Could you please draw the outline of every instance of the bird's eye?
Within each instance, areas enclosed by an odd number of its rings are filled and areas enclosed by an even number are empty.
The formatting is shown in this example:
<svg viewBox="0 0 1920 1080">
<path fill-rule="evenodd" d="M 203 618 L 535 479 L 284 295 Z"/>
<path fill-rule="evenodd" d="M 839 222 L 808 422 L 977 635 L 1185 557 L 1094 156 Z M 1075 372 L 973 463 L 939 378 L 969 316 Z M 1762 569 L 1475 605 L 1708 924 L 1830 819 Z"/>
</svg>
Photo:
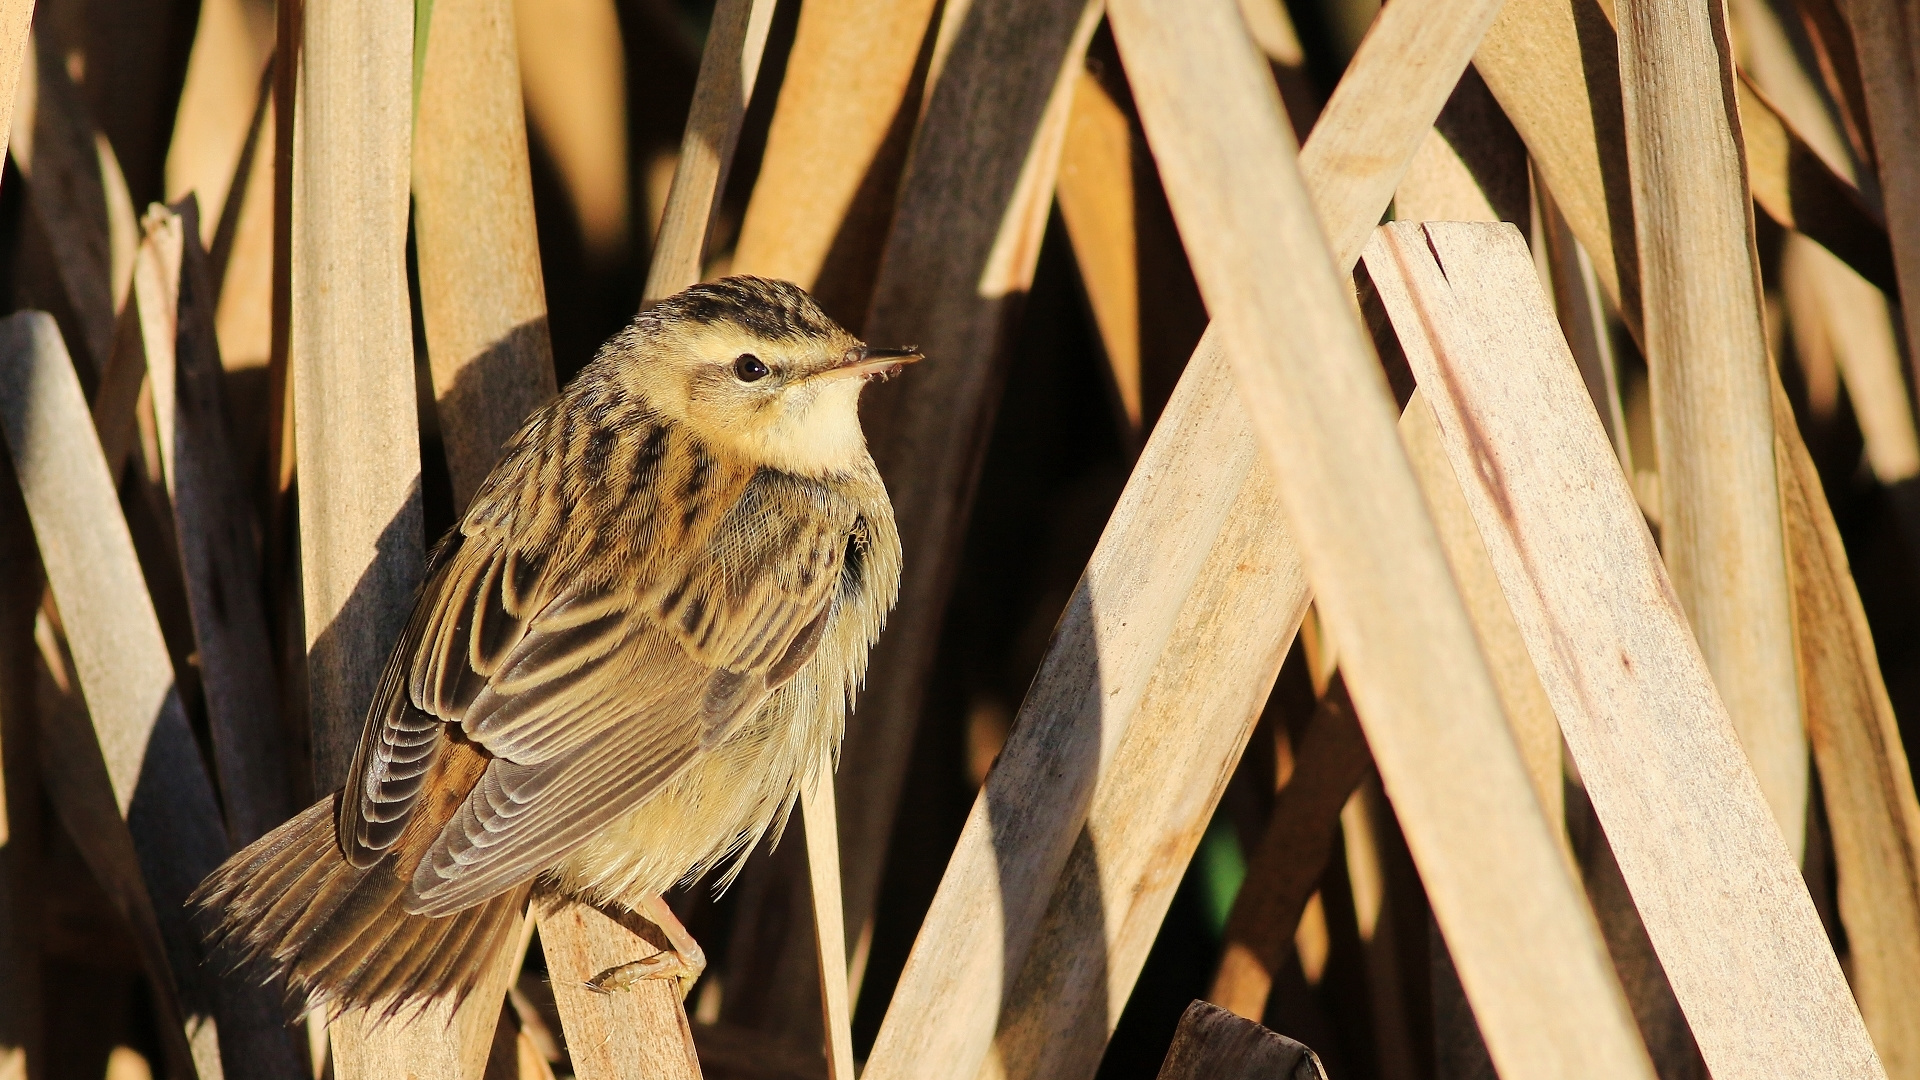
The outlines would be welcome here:
<svg viewBox="0 0 1920 1080">
<path fill-rule="evenodd" d="M 737 357 L 733 365 L 733 370 L 737 378 L 743 382 L 754 382 L 766 376 L 770 373 L 766 364 L 753 354 L 745 353 Z"/>
</svg>

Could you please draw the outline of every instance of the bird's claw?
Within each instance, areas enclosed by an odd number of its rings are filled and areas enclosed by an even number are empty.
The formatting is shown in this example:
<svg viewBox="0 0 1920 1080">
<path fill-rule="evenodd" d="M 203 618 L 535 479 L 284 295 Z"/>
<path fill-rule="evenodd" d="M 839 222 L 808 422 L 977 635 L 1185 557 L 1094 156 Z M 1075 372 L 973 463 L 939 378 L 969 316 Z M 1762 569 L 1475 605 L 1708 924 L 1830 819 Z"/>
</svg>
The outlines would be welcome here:
<svg viewBox="0 0 1920 1080">
<path fill-rule="evenodd" d="M 683 1002 L 707 966 L 703 950 L 660 896 L 646 897 L 638 906 L 636 912 L 660 928 L 668 939 L 668 948 L 644 958 L 617 965 L 602 972 L 584 984 L 589 991 L 604 994 L 629 990 L 642 981 L 670 978 L 678 979 L 679 997 Z"/>
<path fill-rule="evenodd" d="M 680 997 L 684 1001 L 701 972 L 682 958 L 676 951 L 666 950 L 646 958 L 617 965 L 601 972 L 583 984 L 591 992 L 605 994 L 628 991 L 644 981 L 672 978 L 679 982 Z"/>
</svg>

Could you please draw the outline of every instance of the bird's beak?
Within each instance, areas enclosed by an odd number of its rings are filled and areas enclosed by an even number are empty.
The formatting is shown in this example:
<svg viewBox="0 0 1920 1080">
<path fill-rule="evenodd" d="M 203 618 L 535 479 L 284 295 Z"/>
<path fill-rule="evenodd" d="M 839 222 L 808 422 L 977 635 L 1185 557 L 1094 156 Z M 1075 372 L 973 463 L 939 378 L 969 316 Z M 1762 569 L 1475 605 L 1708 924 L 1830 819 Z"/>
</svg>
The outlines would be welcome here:
<svg viewBox="0 0 1920 1080">
<path fill-rule="evenodd" d="M 842 362 L 819 373 L 816 377 L 827 379 L 860 377 L 870 381 L 884 381 L 894 376 L 907 365 L 925 358 L 916 347 L 889 349 L 863 346 L 849 351 Z"/>
</svg>

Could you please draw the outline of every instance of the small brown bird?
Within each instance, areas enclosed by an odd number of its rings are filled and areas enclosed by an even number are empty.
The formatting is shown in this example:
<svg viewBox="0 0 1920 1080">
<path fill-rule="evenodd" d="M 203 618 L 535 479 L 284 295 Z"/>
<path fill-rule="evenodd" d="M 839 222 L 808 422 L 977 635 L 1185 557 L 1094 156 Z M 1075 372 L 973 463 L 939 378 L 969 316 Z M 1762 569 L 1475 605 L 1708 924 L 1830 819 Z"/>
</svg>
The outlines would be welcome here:
<svg viewBox="0 0 1920 1080">
<path fill-rule="evenodd" d="M 348 785 L 234 856 L 200 886 L 193 900 L 223 939 L 315 1008 L 376 1008 L 384 1014 L 470 990 L 534 886 L 595 904 L 628 906 L 663 926 L 679 955 L 602 973 L 605 989 L 656 976 L 695 977 L 705 960 L 658 895 L 734 858 L 783 825 L 801 787 L 836 758 L 848 706 L 899 586 L 901 551 L 891 507 L 861 431 L 856 404 L 864 383 L 892 376 L 919 353 L 868 348 L 828 318 L 796 285 L 734 276 L 687 290 L 645 311 L 515 435 L 457 527 L 435 548 L 409 623 L 387 662 L 351 766 Z"/>
</svg>

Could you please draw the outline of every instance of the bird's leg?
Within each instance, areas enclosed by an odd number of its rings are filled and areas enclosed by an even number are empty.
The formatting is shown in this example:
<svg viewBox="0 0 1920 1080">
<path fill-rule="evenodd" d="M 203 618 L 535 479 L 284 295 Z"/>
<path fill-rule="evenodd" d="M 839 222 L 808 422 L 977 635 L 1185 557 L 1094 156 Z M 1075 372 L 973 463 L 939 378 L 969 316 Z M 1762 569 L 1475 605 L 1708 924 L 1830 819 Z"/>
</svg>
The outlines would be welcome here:
<svg viewBox="0 0 1920 1080">
<path fill-rule="evenodd" d="M 637 913 L 658 926 L 668 939 L 669 948 L 643 959 L 617 965 L 602 972 L 586 983 L 587 988 L 601 994 L 630 989 L 642 980 L 672 978 L 678 979 L 682 1001 L 707 966 L 704 952 L 661 896 L 647 897 L 637 908 Z"/>
</svg>

